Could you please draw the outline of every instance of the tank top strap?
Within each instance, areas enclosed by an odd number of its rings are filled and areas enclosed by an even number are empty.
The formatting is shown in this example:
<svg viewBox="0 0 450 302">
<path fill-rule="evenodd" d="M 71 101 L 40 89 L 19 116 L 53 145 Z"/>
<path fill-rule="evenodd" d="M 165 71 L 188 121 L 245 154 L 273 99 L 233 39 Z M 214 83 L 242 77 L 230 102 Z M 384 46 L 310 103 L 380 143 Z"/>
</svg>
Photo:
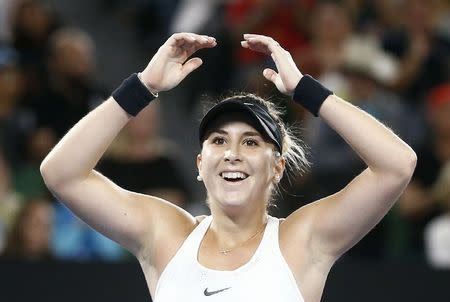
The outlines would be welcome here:
<svg viewBox="0 0 450 302">
<path fill-rule="evenodd" d="M 264 234 L 263 238 L 257 251 L 259 253 L 268 253 L 273 256 L 273 252 L 277 250 L 279 245 L 278 241 L 279 235 L 278 237 L 279 225 L 279 219 L 275 217 L 268 215 L 267 225 Z"/>
<path fill-rule="evenodd" d="M 204 218 L 191 233 L 185 241 L 180 250 L 184 250 L 182 251 L 191 259 L 197 259 L 197 255 L 200 244 L 204 237 L 212 221 L 212 217 L 211 215 Z"/>
</svg>

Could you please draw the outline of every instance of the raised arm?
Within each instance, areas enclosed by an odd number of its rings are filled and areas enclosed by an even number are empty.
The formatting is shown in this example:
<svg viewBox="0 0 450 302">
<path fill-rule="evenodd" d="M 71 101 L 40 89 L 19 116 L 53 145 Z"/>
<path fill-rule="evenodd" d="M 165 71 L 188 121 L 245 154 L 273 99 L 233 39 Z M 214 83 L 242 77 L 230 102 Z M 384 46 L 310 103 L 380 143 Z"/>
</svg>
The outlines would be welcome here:
<svg viewBox="0 0 450 302">
<path fill-rule="evenodd" d="M 308 242 L 308 248 L 314 252 L 316 257 L 322 255 L 333 261 L 350 248 L 374 227 L 388 211 L 403 191 L 410 180 L 416 164 L 416 156 L 413 150 L 390 130 L 368 114 L 333 94 L 329 95 L 325 94 L 323 103 L 318 102 L 311 104 L 309 100 L 295 99 L 295 101 L 305 104 L 317 114 L 346 141 L 368 166 L 367 168 L 343 189 L 335 194 L 313 203 L 293 213 L 286 219 L 284 227 L 290 238 L 295 242 L 296 238 L 301 238 L 302 242 Z M 278 72 L 266 68 L 263 73 L 266 78 L 274 83 L 281 92 L 288 95 L 298 95 L 298 89 L 305 89 L 305 81 L 314 81 L 303 77 L 293 61 L 289 53 L 271 38 L 257 35 L 245 35 L 241 46 L 271 55 L 275 62 Z M 311 90 L 307 91 L 324 92 L 319 90 Z"/>
<path fill-rule="evenodd" d="M 193 218 L 185 212 L 169 203 L 157 198 L 127 191 L 119 187 L 93 169 L 112 141 L 132 117 L 126 107 L 111 97 L 84 117 L 68 132 L 48 155 L 41 164 L 41 173 L 49 189 L 79 217 L 94 228 L 122 245 L 137 255 L 149 244 L 154 243 L 162 232 L 170 231 L 173 226 L 160 222 L 164 219 L 174 221 L 182 226 L 193 223 Z M 216 43 L 214 38 L 194 34 L 182 33 L 172 35 L 160 48 L 140 76 L 142 83 L 136 81 L 140 88 L 149 95 L 145 88 L 154 93 L 171 89 L 180 83 L 188 74 L 200 66 L 203 62 L 198 58 L 187 59 L 200 48 L 214 47 Z M 127 95 L 130 102 L 130 90 L 121 93 Z M 136 102 L 144 101 L 136 98 Z M 134 107 L 132 102 L 128 106 Z"/>
</svg>

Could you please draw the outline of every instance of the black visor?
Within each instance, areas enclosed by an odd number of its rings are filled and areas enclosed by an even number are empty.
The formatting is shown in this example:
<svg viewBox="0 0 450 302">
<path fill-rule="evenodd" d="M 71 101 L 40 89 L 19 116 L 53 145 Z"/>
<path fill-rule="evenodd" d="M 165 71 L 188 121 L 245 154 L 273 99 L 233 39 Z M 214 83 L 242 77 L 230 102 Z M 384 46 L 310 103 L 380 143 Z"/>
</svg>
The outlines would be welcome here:
<svg viewBox="0 0 450 302">
<path fill-rule="evenodd" d="M 244 102 L 234 99 L 230 99 L 219 103 L 210 109 L 203 118 L 199 127 L 199 136 L 200 146 L 203 142 L 211 124 L 220 115 L 225 115 L 232 112 L 237 112 L 245 114 L 252 122 L 251 124 L 257 126 L 256 128 L 263 136 L 268 138 L 282 155 L 282 137 L 280 128 L 276 122 L 262 105 L 250 102 Z"/>
</svg>

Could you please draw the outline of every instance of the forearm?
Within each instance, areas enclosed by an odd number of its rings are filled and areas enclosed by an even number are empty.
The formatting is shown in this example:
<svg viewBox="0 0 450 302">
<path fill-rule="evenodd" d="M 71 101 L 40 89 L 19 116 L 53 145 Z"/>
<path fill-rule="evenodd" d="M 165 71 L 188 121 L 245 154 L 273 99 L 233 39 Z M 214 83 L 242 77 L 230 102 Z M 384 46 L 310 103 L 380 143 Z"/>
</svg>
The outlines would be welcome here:
<svg viewBox="0 0 450 302">
<path fill-rule="evenodd" d="M 70 181 L 84 178 L 88 176 L 108 147 L 116 136 L 129 120 L 130 116 L 115 102 L 113 98 L 110 98 L 92 111 L 78 122 L 61 140 L 46 157 L 41 165 L 41 172 L 47 184 L 53 186 Z"/>
<path fill-rule="evenodd" d="M 365 112 L 334 95 L 330 95 L 322 105 L 319 111 L 319 116 L 343 138 L 363 160 L 372 171 L 376 172 L 400 174 L 410 174 L 414 168 L 416 160 L 416 156 L 413 150 L 389 129 Z"/>
</svg>

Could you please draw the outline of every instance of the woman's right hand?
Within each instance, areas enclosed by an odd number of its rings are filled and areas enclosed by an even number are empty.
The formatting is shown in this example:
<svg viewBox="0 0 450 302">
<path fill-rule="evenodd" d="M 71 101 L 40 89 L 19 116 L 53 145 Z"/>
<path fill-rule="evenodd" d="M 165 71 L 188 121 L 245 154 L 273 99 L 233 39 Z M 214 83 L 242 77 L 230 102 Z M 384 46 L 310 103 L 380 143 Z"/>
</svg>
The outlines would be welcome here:
<svg viewBox="0 0 450 302">
<path fill-rule="evenodd" d="M 148 88 L 154 93 L 169 90 L 175 87 L 190 73 L 199 67 L 203 63 L 201 59 L 197 57 L 186 60 L 198 50 L 204 48 L 211 48 L 217 45 L 215 38 L 207 36 L 190 33 L 175 33 L 161 46 L 148 65 L 141 73 L 141 79 Z"/>
</svg>

